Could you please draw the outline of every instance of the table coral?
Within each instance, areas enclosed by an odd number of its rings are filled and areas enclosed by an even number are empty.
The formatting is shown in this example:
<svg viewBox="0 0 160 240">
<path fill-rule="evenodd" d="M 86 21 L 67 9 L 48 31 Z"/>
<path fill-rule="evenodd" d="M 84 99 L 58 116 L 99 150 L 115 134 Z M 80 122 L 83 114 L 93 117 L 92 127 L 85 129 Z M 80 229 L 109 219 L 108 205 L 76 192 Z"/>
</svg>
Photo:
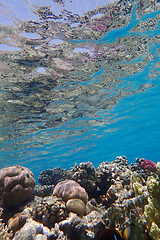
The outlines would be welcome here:
<svg viewBox="0 0 160 240">
<path fill-rule="evenodd" d="M 33 173 L 28 169 L 24 167 L 20 166 L 14 166 L 10 167 L 4 168 L 0 170 L 0 195 L 5 202 L 9 205 L 16 205 L 22 202 L 23 202 L 32 194 L 33 190 L 34 187 L 36 183 Z"/>
</svg>

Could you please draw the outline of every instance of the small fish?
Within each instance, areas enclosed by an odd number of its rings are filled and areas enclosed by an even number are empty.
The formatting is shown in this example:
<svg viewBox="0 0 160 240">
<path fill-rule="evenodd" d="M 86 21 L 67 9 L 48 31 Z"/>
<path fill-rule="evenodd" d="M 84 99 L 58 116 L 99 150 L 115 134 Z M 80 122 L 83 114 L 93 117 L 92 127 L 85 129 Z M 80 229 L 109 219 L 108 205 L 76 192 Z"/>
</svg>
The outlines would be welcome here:
<svg viewBox="0 0 160 240">
<path fill-rule="evenodd" d="M 108 229 L 110 228 L 106 229 L 105 229 L 101 231 L 99 235 L 98 240 L 123 240 L 124 238 L 122 236 L 121 232 L 117 230 L 114 228 Z"/>
<path fill-rule="evenodd" d="M 134 233 L 132 233 L 133 231 L 134 226 L 131 225 L 131 226 L 125 228 L 124 231 L 123 235 L 125 240 L 129 240 L 131 237 L 132 239 L 132 237 Z"/>
<path fill-rule="evenodd" d="M 111 228 L 105 229 L 101 231 L 98 237 L 98 240 L 153 240 L 153 238 L 149 235 L 148 231 L 142 232 L 140 227 L 138 227 L 133 224 L 129 225 L 131 226 L 125 228 L 124 230 L 123 237 L 121 233 L 121 232 L 115 229 L 116 228 Z"/>
</svg>

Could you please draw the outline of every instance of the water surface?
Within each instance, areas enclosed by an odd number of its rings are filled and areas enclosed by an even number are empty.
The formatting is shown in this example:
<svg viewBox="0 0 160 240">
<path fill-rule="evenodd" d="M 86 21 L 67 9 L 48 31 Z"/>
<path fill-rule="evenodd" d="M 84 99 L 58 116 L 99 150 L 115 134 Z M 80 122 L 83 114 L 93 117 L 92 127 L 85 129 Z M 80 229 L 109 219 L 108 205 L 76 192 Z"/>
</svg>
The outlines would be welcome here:
<svg viewBox="0 0 160 240">
<path fill-rule="evenodd" d="M 103 1 L 80 1 L 76 0 L 68 1 L 58 0 L 52 1 L 16 0 L 7 2 L 2 0 L 0 6 L 0 46 L 1 56 L 0 69 L 1 79 L 0 84 L 1 128 L 0 141 L 1 139 L 0 168 L 15 165 L 22 165 L 31 169 L 37 178 L 42 170 L 59 166 L 68 169 L 73 166 L 75 162 L 91 161 L 96 168 L 103 161 L 112 161 L 119 155 L 124 155 L 128 157 L 129 163 L 134 162 L 136 157 L 142 157 L 155 161 L 159 161 L 160 110 L 160 84 L 159 79 L 160 73 L 159 69 L 160 63 L 160 5 L 159 1 L 118 1 L 110 3 Z"/>
</svg>

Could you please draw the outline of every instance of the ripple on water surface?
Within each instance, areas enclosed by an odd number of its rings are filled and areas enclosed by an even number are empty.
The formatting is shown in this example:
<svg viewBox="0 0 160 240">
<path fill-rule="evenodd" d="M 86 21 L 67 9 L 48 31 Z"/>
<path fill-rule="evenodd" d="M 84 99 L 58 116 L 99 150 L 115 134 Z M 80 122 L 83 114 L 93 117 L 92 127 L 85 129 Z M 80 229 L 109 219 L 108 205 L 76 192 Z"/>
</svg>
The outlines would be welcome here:
<svg viewBox="0 0 160 240">
<path fill-rule="evenodd" d="M 0 36 L 1 42 L 0 46 L 1 56 L 0 69 L 1 75 L 0 90 L 1 120 L 1 153 L 0 157 L 1 167 L 20 164 L 30 168 L 36 175 L 44 169 L 59 166 L 66 168 L 73 166 L 74 162 L 91 161 L 97 167 L 101 161 L 113 161 L 117 155 L 126 155 L 131 163 L 138 157 L 144 157 L 157 162 L 159 154 L 159 135 L 160 131 L 159 122 L 159 92 L 160 88 L 159 79 L 159 31 L 160 5 L 159 1 L 129 1 L 118 1 L 107 4 L 100 0 L 97 7 L 93 1 L 88 1 L 87 5 L 81 2 L 57 1 L 40 2 L 35 4 L 31 1 L 23 2 L 19 1 L 19 7 L 15 1 L 6 3 L 2 0 L 1 9 L 1 32 Z"/>
</svg>

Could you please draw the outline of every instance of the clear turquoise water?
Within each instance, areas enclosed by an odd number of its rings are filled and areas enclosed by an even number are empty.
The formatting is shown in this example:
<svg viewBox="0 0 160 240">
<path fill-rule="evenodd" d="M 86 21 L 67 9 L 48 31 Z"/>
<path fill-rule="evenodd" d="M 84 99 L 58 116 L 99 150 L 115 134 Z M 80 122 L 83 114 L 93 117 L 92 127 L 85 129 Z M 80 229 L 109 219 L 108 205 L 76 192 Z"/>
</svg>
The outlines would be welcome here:
<svg viewBox="0 0 160 240">
<path fill-rule="evenodd" d="M 160 73 L 159 69 L 160 65 L 159 53 L 160 41 L 160 14 L 159 5 L 146 7 L 148 13 L 138 14 L 138 2 L 133 4 L 133 8 L 127 23 L 123 26 L 116 26 L 110 30 L 99 32 L 100 28 L 97 28 L 98 35 L 97 39 L 90 39 L 85 36 L 80 39 L 76 34 L 73 39 L 65 37 L 62 33 L 53 35 L 47 42 L 53 46 L 59 42 L 60 46 L 64 43 L 71 44 L 67 54 L 71 56 L 68 61 L 66 57 L 54 57 L 60 61 L 67 61 L 58 67 L 52 58 L 51 66 L 40 62 L 24 60 L 25 58 L 20 61 L 7 59 L 6 55 L 1 58 L 0 70 L 1 74 L 1 138 L 0 168 L 13 165 L 23 165 L 32 170 L 36 178 L 42 170 L 59 166 L 68 169 L 76 163 L 91 161 L 96 168 L 103 161 L 111 161 L 121 154 L 128 157 L 129 163 L 135 162 L 135 157 L 150 159 L 155 162 L 159 161 L 160 149 L 160 126 L 159 122 L 160 116 Z M 41 6 L 50 5 L 53 12 L 57 14 L 66 9 L 83 16 L 83 12 L 92 10 L 98 5 L 103 6 L 105 1 L 99 1 L 96 6 L 92 6 L 91 2 L 86 6 L 78 1 L 64 1 L 64 6 L 52 1 L 9 1 L 7 6 L 2 0 L 0 20 L 1 20 L 1 41 L 0 48 L 2 55 L 6 54 L 11 55 L 25 50 L 27 44 L 22 46 L 22 41 L 17 37 L 22 36 L 27 40 L 37 38 L 37 33 L 32 31 L 18 31 L 19 24 L 32 20 L 46 24 L 46 20 L 39 20 L 30 3 Z M 145 51 L 134 52 L 134 55 L 127 60 L 126 56 L 132 54 L 132 39 L 138 37 L 147 41 Z M 48 85 L 37 78 L 30 84 L 28 79 L 50 73 L 59 82 L 56 86 L 48 81 Z M 72 52 L 83 54 L 86 50 L 91 58 L 78 63 L 83 55 L 77 55 L 77 59 L 71 60 L 76 56 Z M 18 82 L 16 74 L 11 76 L 14 71 L 13 65 L 16 69 L 25 68 L 24 76 L 20 70 Z M 105 58 L 96 58 L 96 46 L 100 54 L 104 52 L 109 55 Z M 42 49 L 43 39 L 38 38 L 41 41 L 34 44 L 34 49 Z M 8 28 L 17 31 L 13 36 L 9 33 Z M 74 66 L 72 70 L 64 69 L 65 64 L 69 66 Z M 122 43 L 116 51 L 117 43 Z M 120 55 L 124 53 L 124 60 Z M 16 19 L 22 19 L 19 23 Z M 46 55 L 42 59 L 48 59 Z M 87 28 L 90 24 L 85 23 Z M 6 79 L 4 74 L 8 74 Z"/>
</svg>

